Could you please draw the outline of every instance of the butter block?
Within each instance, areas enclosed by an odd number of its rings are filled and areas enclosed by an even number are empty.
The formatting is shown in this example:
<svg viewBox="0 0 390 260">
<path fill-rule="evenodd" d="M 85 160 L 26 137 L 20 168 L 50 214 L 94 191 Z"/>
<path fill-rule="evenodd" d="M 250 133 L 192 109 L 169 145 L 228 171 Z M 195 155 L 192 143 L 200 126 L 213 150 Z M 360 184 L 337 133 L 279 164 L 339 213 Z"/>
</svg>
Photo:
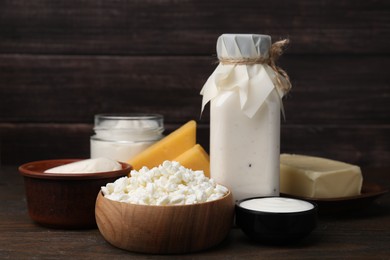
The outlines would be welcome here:
<svg viewBox="0 0 390 260">
<path fill-rule="evenodd" d="M 203 170 L 205 175 L 205 176 L 210 177 L 210 161 L 209 156 L 202 146 L 198 144 L 195 145 L 195 146 L 180 155 L 173 160 L 178 162 L 185 167 L 190 169 L 194 171 L 199 170 Z"/>
<path fill-rule="evenodd" d="M 196 122 L 193 120 L 191 120 L 167 136 L 147 148 L 126 162 L 133 166 L 133 170 L 138 170 L 145 166 L 150 169 L 159 165 L 166 160 L 173 160 L 180 155 L 191 148 L 196 144 Z"/>
<path fill-rule="evenodd" d="M 363 181 L 361 170 L 358 166 L 342 162 L 318 157 L 307 156 L 303 155 L 281 154 L 280 159 L 280 192 L 291 195 L 313 198 L 338 198 L 358 195 L 360 194 Z"/>
</svg>

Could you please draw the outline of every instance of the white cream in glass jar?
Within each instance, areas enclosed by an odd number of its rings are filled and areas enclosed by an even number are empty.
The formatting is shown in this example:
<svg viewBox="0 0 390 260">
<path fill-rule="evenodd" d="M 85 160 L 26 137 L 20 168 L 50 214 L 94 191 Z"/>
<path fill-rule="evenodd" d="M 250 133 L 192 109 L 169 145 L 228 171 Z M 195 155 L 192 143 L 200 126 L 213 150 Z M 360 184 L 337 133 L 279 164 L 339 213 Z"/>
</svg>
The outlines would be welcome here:
<svg viewBox="0 0 390 260">
<path fill-rule="evenodd" d="M 90 140 L 90 148 L 91 158 L 96 158 L 103 157 L 119 161 L 125 162 L 127 161 L 163 137 L 164 126 L 163 125 L 163 116 L 158 114 L 99 114 L 95 116 L 95 124 L 94 129 L 95 133 Z"/>
</svg>

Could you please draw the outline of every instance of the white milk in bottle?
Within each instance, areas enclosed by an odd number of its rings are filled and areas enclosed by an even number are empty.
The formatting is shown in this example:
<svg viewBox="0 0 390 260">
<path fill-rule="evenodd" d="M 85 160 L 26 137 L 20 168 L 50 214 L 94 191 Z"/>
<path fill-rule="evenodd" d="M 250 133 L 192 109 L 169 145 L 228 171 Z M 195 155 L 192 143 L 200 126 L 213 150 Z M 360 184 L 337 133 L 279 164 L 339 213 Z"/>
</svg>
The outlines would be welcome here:
<svg viewBox="0 0 390 260">
<path fill-rule="evenodd" d="M 281 106 L 281 98 L 291 87 L 287 77 L 283 71 L 275 66 L 274 61 L 281 52 L 281 48 L 285 42 L 276 46 L 271 45 L 271 37 L 266 35 L 240 34 L 224 34 L 219 37 L 217 43 L 217 52 L 220 63 L 203 87 L 201 94 L 203 95 L 203 108 L 210 100 L 210 167 L 211 177 L 231 190 L 235 200 L 258 196 L 279 196 L 280 122 Z"/>
</svg>

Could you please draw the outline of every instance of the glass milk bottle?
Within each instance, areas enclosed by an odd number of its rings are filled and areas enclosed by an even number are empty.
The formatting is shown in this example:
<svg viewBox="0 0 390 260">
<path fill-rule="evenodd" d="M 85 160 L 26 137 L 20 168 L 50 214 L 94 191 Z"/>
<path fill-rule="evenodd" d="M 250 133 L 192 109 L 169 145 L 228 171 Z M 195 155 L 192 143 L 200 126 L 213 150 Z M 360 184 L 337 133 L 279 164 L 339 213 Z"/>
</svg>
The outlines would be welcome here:
<svg viewBox="0 0 390 260">
<path fill-rule="evenodd" d="M 139 153 L 163 137 L 164 126 L 163 125 L 163 116 L 158 114 L 99 114 L 95 116 L 95 124 L 94 128 L 95 134 L 90 138 L 91 158 L 103 157 L 119 161 L 126 162 Z"/>
<path fill-rule="evenodd" d="M 210 100 L 210 165 L 211 177 L 231 190 L 235 200 L 258 196 L 279 196 L 280 122 L 281 106 L 281 99 L 286 89 L 290 88 L 289 81 L 278 73 L 278 69 L 273 68 L 274 62 L 271 56 L 271 37 L 266 35 L 234 34 L 224 34 L 219 37 L 217 43 L 217 52 L 220 63 L 208 80 L 202 90 L 203 100 L 203 108 Z"/>
</svg>

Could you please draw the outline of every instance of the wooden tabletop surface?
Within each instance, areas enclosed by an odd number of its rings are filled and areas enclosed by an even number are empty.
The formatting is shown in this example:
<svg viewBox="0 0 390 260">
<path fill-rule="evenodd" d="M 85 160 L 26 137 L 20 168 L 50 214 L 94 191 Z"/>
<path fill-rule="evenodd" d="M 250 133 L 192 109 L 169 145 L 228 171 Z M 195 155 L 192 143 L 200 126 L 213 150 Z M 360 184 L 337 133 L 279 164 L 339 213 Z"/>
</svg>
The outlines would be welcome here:
<svg viewBox="0 0 390 260">
<path fill-rule="evenodd" d="M 237 228 L 233 228 L 227 238 L 218 246 L 202 252 L 183 255 L 151 255 L 128 252 L 114 247 L 106 242 L 97 229 L 87 230 L 61 230 L 42 227 L 32 222 L 28 215 L 24 190 L 23 178 L 19 174 L 16 166 L 1 166 L 0 174 L 0 259 L 110 259 L 126 258 L 143 259 L 152 259 L 156 258 L 169 259 L 175 258 L 184 259 L 260 259 L 265 258 L 280 259 L 325 259 L 329 258 L 340 259 L 350 259 L 351 257 L 359 259 L 390 259 L 390 197 L 388 193 L 381 196 L 364 208 L 346 214 L 320 215 L 318 226 L 314 232 L 304 240 L 292 245 L 284 246 L 271 246 L 253 243 Z M 390 169 L 386 168 L 379 169 L 362 170 L 366 181 L 376 182 L 385 188 L 390 188 Z"/>
</svg>

